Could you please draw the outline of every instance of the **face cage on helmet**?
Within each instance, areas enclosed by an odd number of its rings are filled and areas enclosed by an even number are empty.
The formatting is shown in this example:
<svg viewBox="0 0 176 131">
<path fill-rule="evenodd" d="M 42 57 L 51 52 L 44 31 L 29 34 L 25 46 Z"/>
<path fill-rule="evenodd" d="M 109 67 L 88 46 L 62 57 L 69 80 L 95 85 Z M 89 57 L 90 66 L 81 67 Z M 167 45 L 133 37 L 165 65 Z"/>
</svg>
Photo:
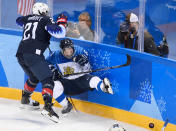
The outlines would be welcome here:
<svg viewBox="0 0 176 131">
<path fill-rule="evenodd" d="M 44 12 L 41 13 L 38 9 L 38 13 L 41 15 L 49 16 L 49 12 L 48 11 Z"/>
</svg>

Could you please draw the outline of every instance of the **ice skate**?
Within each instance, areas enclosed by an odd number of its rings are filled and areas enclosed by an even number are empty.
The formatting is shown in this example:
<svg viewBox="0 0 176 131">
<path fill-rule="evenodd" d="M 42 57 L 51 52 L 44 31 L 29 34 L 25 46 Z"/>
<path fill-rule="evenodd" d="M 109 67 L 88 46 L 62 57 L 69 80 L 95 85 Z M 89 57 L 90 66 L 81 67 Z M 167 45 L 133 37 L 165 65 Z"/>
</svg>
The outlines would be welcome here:
<svg viewBox="0 0 176 131">
<path fill-rule="evenodd" d="M 63 110 L 60 112 L 63 114 L 69 113 L 73 108 L 73 106 L 68 100 L 68 102 L 67 106 L 63 107 Z"/>
<path fill-rule="evenodd" d="M 45 104 L 45 105 L 42 112 L 41 113 L 42 115 L 54 122 L 57 123 L 59 122 L 59 117 L 52 108 L 53 104 L 52 103 L 49 103 Z"/>
<path fill-rule="evenodd" d="M 30 97 L 31 93 L 25 92 L 23 89 L 22 91 L 22 95 L 21 104 L 22 104 L 21 108 L 24 109 L 31 109 L 35 110 L 40 108 L 39 105 L 40 105 L 38 101 L 33 100 L 30 98 L 31 96 Z"/>
<path fill-rule="evenodd" d="M 102 91 L 106 93 L 113 94 L 112 86 L 109 80 L 110 79 L 104 78 L 103 81 L 104 87 L 103 85 Z"/>
</svg>

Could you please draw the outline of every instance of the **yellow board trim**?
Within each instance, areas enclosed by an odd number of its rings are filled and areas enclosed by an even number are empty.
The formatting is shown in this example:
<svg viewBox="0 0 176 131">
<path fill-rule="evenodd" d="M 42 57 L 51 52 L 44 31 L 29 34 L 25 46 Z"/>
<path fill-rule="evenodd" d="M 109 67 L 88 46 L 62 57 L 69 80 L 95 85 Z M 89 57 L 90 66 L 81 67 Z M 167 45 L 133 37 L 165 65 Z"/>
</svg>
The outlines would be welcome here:
<svg viewBox="0 0 176 131">
<path fill-rule="evenodd" d="M 148 129 L 149 129 L 152 131 L 161 131 L 162 125 L 163 127 L 164 122 L 159 120 L 155 119 L 142 115 L 131 112 L 126 111 L 111 107 L 93 103 L 85 101 L 74 99 L 73 98 L 74 106 L 75 104 L 77 110 L 87 113 L 104 117 L 116 120 L 121 121 L 138 126 Z M 19 100 L 21 99 L 21 89 L 17 89 L 5 87 L 0 87 L 0 97 L 5 98 Z M 33 96 L 32 94 L 32 99 L 39 101 L 42 105 L 44 103 L 42 97 L 41 93 L 37 92 L 34 92 Z M 165 129 L 165 131 L 176 131 L 176 125 L 172 124 L 169 123 Z M 149 123 L 153 122 L 155 126 L 153 129 L 149 128 Z M 55 106 L 60 107 L 60 105 L 56 103 Z"/>
</svg>

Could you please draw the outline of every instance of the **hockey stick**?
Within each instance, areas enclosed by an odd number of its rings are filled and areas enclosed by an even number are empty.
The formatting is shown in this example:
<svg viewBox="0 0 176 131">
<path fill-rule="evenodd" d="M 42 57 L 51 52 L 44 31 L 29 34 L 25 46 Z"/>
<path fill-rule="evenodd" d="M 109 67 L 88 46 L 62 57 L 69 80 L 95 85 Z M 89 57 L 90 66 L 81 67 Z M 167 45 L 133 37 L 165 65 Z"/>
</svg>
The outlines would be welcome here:
<svg viewBox="0 0 176 131">
<path fill-rule="evenodd" d="M 78 110 L 76 108 L 72 99 L 71 96 L 69 96 L 71 104 L 72 104 L 75 111 L 77 114 Z"/>
<path fill-rule="evenodd" d="M 127 54 L 126 53 L 127 59 L 127 60 L 125 64 L 115 66 L 103 68 L 98 69 L 94 70 L 87 71 L 83 72 L 79 72 L 71 74 L 64 75 L 64 77 L 66 77 L 70 76 L 83 74 L 92 73 L 94 72 L 107 70 L 112 69 L 119 68 L 127 66 L 131 64 L 131 57 Z"/>
<path fill-rule="evenodd" d="M 75 106 L 71 97 L 72 96 L 69 96 L 71 103 L 72 104 L 75 111 L 77 112 L 77 110 Z M 52 55 L 52 52 L 49 46 L 48 47 L 49 51 Z M 56 63 L 56 67 L 59 72 L 59 68 L 57 64 Z M 64 77 L 61 73 L 59 74 L 63 77 Z"/>
<path fill-rule="evenodd" d="M 163 127 L 162 127 L 161 131 L 165 131 L 165 129 L 169 121 L 169 119 L 166 119 L 166 120 Z"/>
</svg>

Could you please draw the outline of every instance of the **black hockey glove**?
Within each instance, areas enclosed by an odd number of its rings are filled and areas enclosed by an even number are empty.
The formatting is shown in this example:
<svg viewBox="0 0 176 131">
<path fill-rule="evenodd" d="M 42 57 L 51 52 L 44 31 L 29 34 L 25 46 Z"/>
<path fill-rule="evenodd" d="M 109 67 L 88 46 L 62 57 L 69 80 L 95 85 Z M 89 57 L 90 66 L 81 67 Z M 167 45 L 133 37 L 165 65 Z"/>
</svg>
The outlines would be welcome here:
<svg viewBox="0 0 176 131">
<path fill-rule="evenodd" d="M 73 58 L 73 61 L 77 63 L 82 66 L 83 66 L 89 62 L 88 59 L 89 58 L 85 55 L 77 55 L 77 56 Z"/>
<path fill-rule="evenodd" d="M 50 64 L 49 67 L 53 74 L 53 80 L 55 81 L 61 79 L 63 77 L 61 73 L 59 72 L 58 71 L 54 65 Z"/>
</svg>

